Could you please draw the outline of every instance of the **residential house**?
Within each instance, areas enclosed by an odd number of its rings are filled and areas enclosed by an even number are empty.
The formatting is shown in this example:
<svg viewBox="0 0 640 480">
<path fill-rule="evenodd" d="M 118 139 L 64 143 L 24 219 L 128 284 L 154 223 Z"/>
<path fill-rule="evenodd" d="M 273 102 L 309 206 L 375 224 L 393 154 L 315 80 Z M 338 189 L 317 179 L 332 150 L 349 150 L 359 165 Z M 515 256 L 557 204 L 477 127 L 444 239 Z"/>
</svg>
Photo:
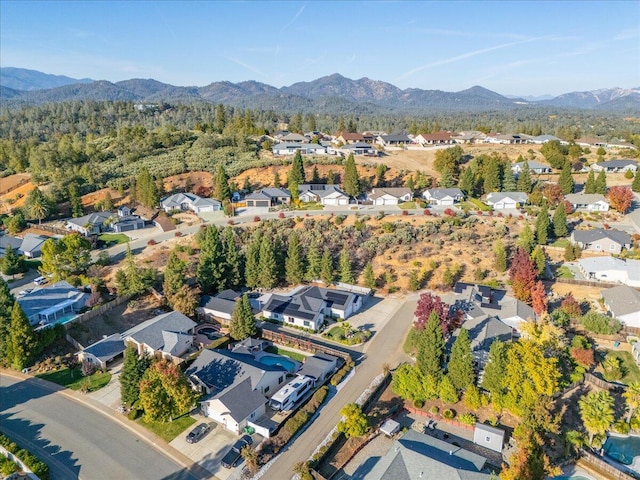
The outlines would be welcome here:
<svg viewBox="0 0 640 480">
<path fill-rule="evenodd" d="M 306 286 L 297 289 L 288 295 L 282 295 L 274 294 L 267 300 L 262 308 L 264 317 L 284 323 L 310 329 L 316 331 L 320 329 L 326 317 L 346 319 L 362 307 L 362 297 L 356 294 L 344 291 L 310 286 Z"/>
<path fill-rule="evenodd" d="M 220 201 L 214 199 L 204 198 L 201 197 L 192 193 L 177 193 L 163 198 L 160 202 L 161 208 L 165 210 L 168 213 L 175 210 L 190 211 L 197 213 L 218 211 L 222 210 L 222 205 Z"/>
<path fill-rule="evenodd" d="M 315 385 L 322 385 L 333 373 L 337 368 L 338 362 L 338 358 L 333 356 L 322 353 L 317 353 L 312 356 L 306 357 L 301 369 L 296 373 L 299 375 L 308 377 L 313 379 Z"/>
<path fill-rule="evenodd" d="M 349 196 L 336 185 L 318 184 L 304 184 L 299 186 L 299 200 L 304 203 L 316 202 L 326 206 L 330 206 L 349 205 Z"/>
<path fill-rule="evenodd" d="M 568 143 L 555 136 L 551 135 L 544 134 L 544 135 L 535 136 L 531 137 L 530 142 L 534 144 L 543 144 L 547 143 L 551 141 L 557 141 L 561 143 L 562 144 L 566 144 Z"/>
<path fill-rule="evenodd" d="M 13 236 L 4 234 L 0 234 L 0 256 L 4 256 L 6 249 L 11 248 L 16 254 L 20 255 L 21 250 L 20 250 L 22 243 L 23 239 Z"/>
<path fill-rule="evenodd" d="M 396 188 L 388 187 L 376 187 L 370 191 L 367 195 L 368 200 L 372 201 L 374 205 L 397 205 L 401 203 L 411 201 L 413 197 L 413 195 L 410 189 L 406 187 L 394 187 Z"/>
<path fill-rule="evenodd" d="M 308 155 L 327 155 L 327 149 L 325 145 L 313 143 L 298 143 L 284 142 L 276 144 L 272 147 L 272 153 L 275 155 L 293 155 L 299 150 L 301 154 Z"/>
<path fill-rule="evenodd" d="M 494 315 L 487 315 L 481 306 L 478 308 L 470 308 L 466 312 L 466 317 L 462 325 L 468 331 L 471 342 L 471 349 L 475 360 L 481 369 L 485 366 L 489 358 L 489 351 L 491 346 L 495 341 L 510 342 L 514 336 L 514 327 L 507 324 Z M 459 333 L 458 329 L 451 338 L 450 343 L 448 348 L 450 349 Z M 526 318 L 517 322 L 526 320 Z"/>
<path fill-rule="evenodd" d="M 43 325 L 57 323 L 77 315 L 80 310 L 84 307 L 90 295 L 64 281 L 60 281 L 48 286 L 34 290 L 28 294 L 20 296 L 17 300 L 31 325 Z"/>
<path fill-rule="evenodd" d="M 182 356 L 191 348 L 194 338 L 194 328 L 197 324 L 186 316 L 179 312 L 174 311 L 164 313 L 133 327 L 121 335 L 126 345 L 134 346 L 140 355 L 146 354 L 163 358 L 175 362 L 180 362 Z"/>
<path fill-rule="evenodd" d="M 484 138 L 484 143 L 499 144 L 522 144 L 527 143 L 527 139 L 519 134 L 508 134 L 494 133 L 490 133 Z"/>
<path fill-rule="evenodd" d="M 631 160 L 627 159 L 620 159 L 618 160 L 614 160 L 599 162 L 591 165 L 591 169 L 597 172 L 604 171 L 607 173 L 625 173 L 629 171 L 633 173 L 636 173 L 638 169 L 638 165 L 636 161 Z"/>
<path fill-rule="evenodd" d="M 605 140 L 592 137 L 582 137 L 575 140 L 576 144 L 582 147 L 606 147 L 607 143 Z"/>
<path fill-rule="evenodd" d="M 457 142 L 453 138 L 454 133 L 447 131 L 442 131 L 433 133 L 425 134 L 419 134 L 414 138 L 414 142 L 424 147 L 427 146 L 432 146 L 451 145 Z"/>
<path fill-rule="evenodd" d="M 338 132 L 335 137 L 335 143 L 341 143 L 344 145 L 357 144 L 361 143 L 365 143 L 365 137 L 360 133 L 342 132 Z"/>
<path fill-rule="evenodd" d="M 266 188 L 252 193 L 245 196 L 246 207 L 269 207 L 284 204 L 289 204 L 291 200 L 291 194 L 288 189 L 280 188 L 270 188 Z"/>
<path fill-rule="evenodd" d="M 493 477 L 488 467 L 486 458 L 455 445 L 428 435 L 409 430 L 393 443 L 385 455 L 381 457 L 375 462 L 365 462 L 355 471 L 354 478 L 360 478 L 364 480 L 414 480 L 418 479 L 429 480 L 457 479 L 472 480 L 488 480 Z"/>
<path fill-rule="evenodd" d="M 530 160 L 526 162 L 528 165 L 530 172 L 534 174 L 549 174 L 553 172 L 550 166 L 534 161 Z M 519 175 L 522 170 L 524 162 L 519 162 L 512 165 L 512 170 L 516 176 Z"/>
<path fill-rule="evenodd" d="M 578 266 L 580 271 L 586 279 L 614 283 L 621 283 L 633 287 L 640 287 L 640 260 L 628 259 L 624 259 L 608 256 L 584 258 L 578 260 Z"/>
<path fill-rule="evenodd" d="M 259 362 L 251 353 L 241 353 L 224 350 L 210 350 L 204 349 L 185 373 L 195 389 L 206 395 L 200 402 L 202 415 L 215 420 L 234 433 L 241 433 L 251 420 L 256 420 L 266 412 L 267 397 L 275 393 L 286 380 L 286 370 L 281 365 L 269 365 Z"/>
<path fill-rule="evenodd" d="M 280 141 L 284 143 L 306 143 L 308 142 L 308 138 L 303 135 L 296 133 L 288 133 L 280 138 Z"/>
<path fill-rule="evenodd" d="M 109 364 L 119 357 L 122 357 L 126 348 L 121 333 L 115 333 L 98 341 L 78 352 L 76 356 L 79 362 L 91 364 L 98 369 L 106 370 Z"/>
<path fill-rule="evenodd" d="M 4 256 L 5 250 L 9 245 L 18 255 L 23 255 L 27 258 L 39 258 L 41 255 L 41 248 L 45 241 L 51 238 L 46 236 L 26 233 L 23 238 L 15 237 L 8 235 L 0 235 L 0 257 Z"/>
<path fill-rule="evenodd" d="M 491 192 L 486 197 L 486 203 L 495 210 L 508 209 L 516 209 L 527 203 L 528 199 L 528 195 L 523 192 Z"/>
<path fill-rule="evenodd" d="M 497 452 L 501 454 L 504 443 L 505 431 L 501 429 L 493 427 L 489 425 L 479 423 L 475 423 L 473 442 L 476 444 Z"/>
<path fill-rule="evenodd" d="M 114 219 L 114 215 L 110 212 L 95 212 L 84 216 L 67 220 L 66 227 L 69 230 L 78 232 L 84 236 L 97 235 L 103 232 L 111 230 L 110 224 Z"/>
<path fill-rule="evenodd" d="M 604 195 L 600 194 L 590 194 L 581 193 L 577 194 L 569 194 L 565 195 L 565 200 L 569 202 L 573 206 L 574 210 L 599 211 L 604 212 L 608 211 L 610 206 Z"/>
<path fill-rule="evenodd" d="M 466 144 L 483 143 L 486 136 L 483 132 L 477 131 L 465 131 L 453 135 L 453 139 L 455 140 L 455 143 Z"/>
<path fill-rule="evenodd" d="M 614 287 L 601 290 L 602 297 L 604 301 L 605 306 L 612 316 L 623 322 L 626 326 L 640 328 L 640 291 L 627 285 L 621 285 Z"/>
<path fill-rule="evenodd" d="M 405 134 L 395 134 L 393 135 L 380 135 L 376 137 L 375 143 L 384 147 L 398 147 L 408 145 L 414 142 Z"/>
<path fill-rule="evenodd" d="M 372 156 L 376 157 L 379 155 L 379 151 L 369 143 L 360 142 L 362 143 L 358 143 L 346 145 L 339 149 L 338 150 L 339 153 L 347 157 L 351 154 L 355 156 Z"/>
<path fill-rule="evenodd" d="M 430 204 L 450 206 L 464 199 L 464 195 L 460 189 L 456 188 L 444 188 L 440 189 L 429 189 L 422 193 L 423 198 Z"/>
<path fill-rule="evenodd" d="M 621 253 L 622 249 L 630 249 L 633 241 L 628 233 L 614 229 L 607 229 L 599 228 L 588 230 L 575 230 L 571 233 L 570 240 L 572 244 L 577 244 L 583 250 L 613 254 L 617 254 Z"/>
<path fill-rule="evenodd" d="M 201 297 L 199 306 L 196 311 L 201 315 L 207 317 L 212 317 L 217 320 L 220 320 L 224 323 L 229 323 L 230 321 L 238 299 L 241 297 L 240 293 L 230 289 L 227 289 L 213 296 L 209 295 L 204 295 Z"/>
</svg>

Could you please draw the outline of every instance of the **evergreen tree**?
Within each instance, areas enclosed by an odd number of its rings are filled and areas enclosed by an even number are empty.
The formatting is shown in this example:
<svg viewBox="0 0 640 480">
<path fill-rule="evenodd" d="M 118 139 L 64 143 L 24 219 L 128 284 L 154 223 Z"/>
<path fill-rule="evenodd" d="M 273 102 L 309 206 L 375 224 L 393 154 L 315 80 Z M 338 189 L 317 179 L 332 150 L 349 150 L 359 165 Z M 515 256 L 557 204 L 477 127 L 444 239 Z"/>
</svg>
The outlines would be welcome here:
<svg viewBox="0 0 640 480">
<path fill-rule="evenodd" d="M 70 183 L 68 187 L 69 198 L 71 214 L 74 217 L 82 217 L 84 213 L 81 200 L 78 191 L 77 187 L 75 183 Z"/>
<path fill-rule="evenodd" d="M 498 239 L 493 246 L 493 251 L 495 259 L 493 264 L 498 272 L 505 272 L 507 269 L 507 252 L 505 247 L 503 243 Z"/>
<path fill-rule="evenodd" d="M 454 187 L 456 183 L 451 170 L 452 169 L 446 168 L 444 169 L 443 169 L 439 183 L 440 188 L 450 188 Z"/>
<path fill-rule="evenodd" d="M 418 351 L 416 361 L 416 365 L 422 374 L 426 376 L 430 375 L 438 381 L 442 378 L 443 372 L 444 353 L 445 343 L 439 316 L 436 312 L 432 312 L 429 317 L 424 329 L 419 335 L 418 340 Z"/>
<path fill-rule="evenodd" d="M 292 285 L 302 283 L 304 276 L 304 267 L 302 250 L 297 232 L 293 231 L 290 236 L 289 243 L 285 265 L 286 274 L 285 275 L 287 282 Z"/>
<path fill-rule="evenodd" d="M 327 284 L 332 284 L 334 281 L 334 273 L 333 260 L 329 249 L 325 247 L 321 260 L 321 267 L 320 276 L 321 280 Z"/>
<path fill-rule="evenodd" d="M 594 170 L 590 170 L 588 176 L 587 180 L 584 186 L 584 193 L 587 194 L 591 194 L 596 193 L 596 184 Z"/>
<path fill-rule="evenodd" d="M 374 289 L 376 285 L 374 272 L 372 264 L 370 262 L 366 264 L 363 273 L 363 281 L 366 288 Z"/>
<path fill-rule="evenodd" d="M 248 288 L 252 289 L 258 286 L 259 265 L 260 257 L 260 248 L 262 240 L 262 232 L 256 228 L 246 248 L 245 263 L 245 282 Z"/>
<path fill-rule="evenodd" d="M 270 289 L 276 286 L 278 279 L 278 275 L 277 271 L 278 267 L 273 240 L 266 235 L 263 235 L 259 252 L 258 275 L 258 286 L 265 289 Z"/>
<path fill-rule="evenodd" d="M 226 288 L 235 289 L 240 288 L 242 281 L 242 265 L 240 253 L 236 241 L 234 229 L 230 227 L 225 227 L 222 232 L 223 242 L 223 257 L 225 260 L 225 278 Z"/>
<path fill-rule="evenodd" d="M 314 165 L 314 167 L 312 171 L 312 175 L 311 182 L 312 184 L 316 184 L 320 183 L 320 178 L 318 170 L 317 165 Z"/>
<path fill-rule="evenodd" d="M 486 162 L 483 167 L 483 188 L 485 193 L 496 192 L 500 191 L 501 184 L 500 173 L 500 165 L 498 159 L 494 157 L 490 157 Z"/>
<path fill-rule="evenodd" d="M 438 387 L 438 394 L 440 399 L 443 403 L 450 404 L 456 404 L 459 400 L 458 394 L 455 387 L 450 378 L 450 375 L 444 375 Z"/>
<path fill-rule="evenodd" d="M 537 245 L 531 254 L 531 259 L 534 263 L 538 275 L 542 275 L 544 273 L 546 266 L 546 256 L 543 248 L 539 245 Z"/>
<path fill-rule="evenodd" d="M 30 191 L 25 202 L 25 206 L 30 216 L 38 219 L 39 224 L 41 224 L 42 219 L 46 218 L 50 212 L 50 207 L 45 196 L 37 186 L 34 189 Z"/>
<path fill-rule="evenodd" d="M 136 179 L 135 186 L 136 184 L 136 190 L 137 200 L 145 206 L 149 208 L 155 208 L 159 202 L 159 192 L 156 183 L 146 167 L 143 167 L 140 171 Z"/>
<path fill-rule="evenodd" d="M 224 131 L 226 124 L 226 113 L 225 108 L 223 104 L 218 104 L 216 108 L 215 117 L 215 127 L 216 131 L 220 134 Z"/>
<path fill-rule="evenodd" d="M 601 170 L 598 175 L 595 181 L 594 193 L 603 194 L 604 196 L 607 192 L 607 181 L 606 174 L 604 170 Z"/>
<path fill-rule="evenodd" d="M 387 171 L 388 167 L 383 163 L 379 163 L 376 168 L 376 185 L 377 187 L 381 187 L 385 186 L 385 175 Z"/>
<path fill-rule="evenodd" d="M 147 287 L 143 278 L 141 270 L 136 264 L 129 245 L 127 245 L 127 249 L 125 255 L 125 267 L 116 272 L 116 280 L 118 287 L 118 291 L 119 295 L 137 295 L 145 291 Z"/>
<path fill-rule="evenodd" d="M 292 163 L 292 167 L 289 172 L 288 179 L 288 189 L 290 190 L 293 200 L 297 202 L 299 193 L 298 189 L 299 185 L 304 183 L 305 179 L 304 167 L 303 162 L 302 156 L 300 150 L 298 149 L 295 154 Z"/>
<path fill-rule="evenodd" d="M 504 169 L 504 176 L 502 184 L 502 192 L 513 192 L 517 190 L 517 185 L 513 170 L 512 171 L 511 165 L 506 165 Z"/>
<path fill-rule="evenodd" d="M 281 186 L 281 182 L 280 177 L 278 172 L 277 170 L 274 174 L 274 178 L 273 183 L 275 188 L 279 188 Z"/>
<path fill-rule="evenodd" d="M 631 188 L 633 192 L 640 192 L 640 172 L 636 172 L 634 179 L 632 183 Z"/>
<path fill-rule="evenodd" d="M 354 157 L 352 152 L 350 153 L 345 163 L 344 177 L 343 182 L 343 186 L 345 193 L 354 198 L 358 196 L 360 192 L 360 181 L 356 166 Z"/>
<path fill-rule="evenodd" d="M 490 392 L 494 404 L 501 405 L 501 400 L 506 391 L 505 379 L 507 366 L 507 358 L 508 344 L 496 339 L 491 345 L 489 352 L 489 358 L 485 368 L 482 380 L 482 388 Z"/>
<path fill-rule="evenodd" d="M 151 363 L 151 358 L 147 356 L 139 357 L 137 350 L 133 347 L 127 347 L 124 353 L 124 361 L 119 379 L 120 387 L 120 394 L 122 403 L 128 406 L 132 405 L 138 400 L 140 391 L 140 382 L 145 372 L 149 367 Z"/>
<path fill-rule="evenodd" d="M 571 166 L 569 162 L 565 161 L 562 168 L 559 178 L 559 184 L 562 190 L 563 194 L 573 193 L 574 188 L 575 184 L 572 174 L 571 170 Z"/>
<path fill-rule="evenodd" d="M 322 266 L 322 257 L 320 253 L 319 244 L 316 237 L 314 237 L 311 242 L 306 256 L 307 260 L 307 267 L 305 275 L 305 279 L 308 281 L 313 281 L 319 279 L 321 274 Z"/>
<path fill-rule="evenodd" d="M 568 233 L 566 212 L 565 207 L 562 201 L 557 207 L 554 213 L 552 222 L 553 224 L 553 229 L 555 237 L 558 238 L 566 236 Z"/>
<path fill-rule="evenodd" d="M 532 188 L 532 181 L 530 169 L 528 164 L 529 163 L 525 161 L 522 165 L 521 169 L 518 175 L 517 184 L 516 182 L 517 191 L 528 193 L 530 193 Z"/>
<path fill-rule="evenodd" d="M 239 301 L 237 301 L 233 311 L 230 326 L 230 336 L 235 340 L 242 340 L 256 334 L 257 330 L 255 318 L 250 303 L 249 299 L 247 294 L 244 294 Z"/>
<path fill-rule="evenodd" d="M 538 244 L 543 245 L 547 244 L 548 237 L 548 233 L 550 224 L 547 205 L 546 207 L 546 203 L 541 209 L 536 219 L 536 239 Z"/>
<path fill-rule="evenodd" d="M 196 279 L 202 291 L 209 294 L 216 294 L 226 288 L 226 280 L 225 276 L 226 264 L 223 256 L 224 251 L 218 228 L 214 225 L 209 225 L 198 233 L 196 238 L 200 249 L 200 256 L 196 271 Z"/>
<path fill-rule="evenodd" d="M 459 184 L 458 186 L 463 193 L 468 196 L 473 196 L 474 192 L 475 179 L 475 175 L 471 167 L 466 167 L 462 172 L 460 176 Z"/>
<path fill-rule="evenodd" d="M 531 253 L 536 244 L 534 237 L 534 233 L 530 225 L 527 223 L 522 230 L 516 243 L 518 247 L 519 247 L 526 251 L 527 255 Z"/>
<path fill-rule="evenodd" d="M 327 174 L 327 178 L 326 183 L 329 185 L 334 185 L 336 182 L 336 176 L 335 172 L 331 169 L 330 169 Z"/>
<path fill-rule="evenodd" d="M 339 262 L 340 278 L 340 282 L 349 284 L 353 284 L 355 281 L 353 274 L 349 251 L 345 245 L 344 245 L 340 255 Z"/>
<path fill-rule="evenodd" d="M 10 360 L 7 355 L 7 350 L 9 342 L 9 335 L 11 320 L 11 309 L 15 302 L 15 298 L 13 296 L 6 281 L 0 276 L 0 364 L 8 363 Z"/>
<path fill-rule="evenodd" d="M 412 291 L 416 291 L 420 289 L 420 285 L 421 285 L 419 273 L 417 270 L 411 270 L 409 280 L 409 290 Z"/>
<path fill-rule="evenodd" d="M 215 198 L 220 201 L 227 200 L 231 198 L 231 190 L 229 184 L 229 179 L 224 167 L 224 165 L 220 164 L 217 169 L 215 180 L 216 181 L 215 188 Z"/>
<path fill-rule="evenodd" d="M 163 292 L 169 304 L 173 307 L 173 297 L 185 283 L 186 268 L 187 264 L 179 258 L 178 253 L 174 247 L 168 258 L 166 267 L 164 273 Z"/>
<path fill-rule="evenodd" d="M 2 273 L 5 275 L 10 275 L 14 277 L 16 273 L 21 273 L 26 271 L 26 267 L 24 257 L 16 254 L 16 253 L 10 245 L 7 245 L 4 256 L 0 262 Z"/>
<path fill-rule="evenodd" d="M 462 327 L 452 347 L 450 359 L 448 365 L 448 376 L 451 382 L 457 391 L 461 391 L 465 389 L 470 385 L 474 384 L 475 378 L 474 366 L 473 365 L 474 360 L 471 348 L 471 343 L 468 330 Z"/>
<path fill-rule="evenodd" d="M 11 366 L 16 370 L 21 370 L 28 366 L 34 355 L 37 347 L 37 342 L 32 328 L 19 303 L 16 301 L 11 310 L 11 322 L 9 328 L 9 339 L 7 343 L 7 358 Z"/>
</svg>

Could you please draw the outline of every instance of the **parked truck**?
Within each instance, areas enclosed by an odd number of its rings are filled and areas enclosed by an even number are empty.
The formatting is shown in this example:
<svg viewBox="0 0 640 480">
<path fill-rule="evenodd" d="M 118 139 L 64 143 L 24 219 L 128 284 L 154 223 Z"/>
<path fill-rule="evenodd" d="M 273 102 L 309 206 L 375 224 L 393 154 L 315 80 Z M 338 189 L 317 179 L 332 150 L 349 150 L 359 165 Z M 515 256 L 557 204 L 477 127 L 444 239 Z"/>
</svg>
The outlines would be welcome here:
<svg viewBox="0 0 640 480">
<path fill-rule="evenodd" d="M 225 455 L 222 459 L 221 464 L 226 468 L 231 468 L 235 466 L 240 463 L 241 457 L 241 452 L 244 447 L 253 443 L 253 439 L 248 435 L 244 435 L 238 440 L 237 440 L 231 448 Z"/>
</svg>

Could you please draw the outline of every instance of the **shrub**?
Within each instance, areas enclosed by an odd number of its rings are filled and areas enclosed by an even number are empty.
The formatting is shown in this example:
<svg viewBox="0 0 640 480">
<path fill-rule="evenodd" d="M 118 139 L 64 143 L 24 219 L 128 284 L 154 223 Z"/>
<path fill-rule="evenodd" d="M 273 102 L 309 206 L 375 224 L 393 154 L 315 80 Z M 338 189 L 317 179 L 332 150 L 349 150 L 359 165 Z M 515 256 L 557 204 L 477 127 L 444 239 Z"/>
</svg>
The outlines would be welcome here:
<svg viewBox="0 0 640 480">
<path fill-rule="evenodd" d="M 0 433 L 0 444 L 8 451 L 13 454 L 18 458 L 37 476 L 43 480 L 49 480 L 49 467 L 43 462 L 30 452 L 21 448 L 7 437 Z"/>
<path fill-rule="evenodd" d="M 449 208 L 448 208 L 444 210 L 444 215 L 452 217 L 456 216 L 456 214 L 453 209 Z"/>
<path fill-rule="evenodd" d="M 127 418 L 130 420 L 134 421 L 140 416 L 141 412 L 141 411 L 136 408 L 132 408 L 127 415 Z"/>
<path fill-rule="evenodd" d="M 254 222 L 260 222 L 261 219 L 260 216 L 256 216 L 258 215 L 254 216 L 253 221 Z"/>
<path fill-rule="evenodd" d="M 152 239 L 151 239 L 147 241 L 147 245 L 149 246 L 153 246 L 157 244 L 156 240 Z"/>
<path fill-rule="evenodd" d="M 420 399 L 416 399 L 413 403 L 415 408 L 420 409 L 424 406 L 424 400 Z"/>
<path fill-rule="evenodd" d="M 431 211 L 428 209 L 424 209 L 423 214 L 423 215 L 428 216 L 432 215 L 431 214 Z"/>
<path fill-rule="evenodd" d="M 483 216 L 483 214 L 482 210 L 479 210 L 476 212 L 478 216 Z"/>
<path fill-rule="evenodd" d="M 630 424 L 623 421 L 624 420 L 620 420 L 616 422 L 615 422 L 613 426 L 613 430 L 617 433 L 625 435 L 629 434 L 629 433 L 631 429 Z"/>
<path fill-rule="evenodd" d="M 439 408 L 435 405 L 431 407 L 429 411 L 431 414 L 435 415 L 439 413 Z"/>
<path fill-rule="evenodd" d="M 464 413 L 459 416 L 458 419 L 459 422 L 465 425 L 474 426 L 477 420 L 476 416 L 470 413 Z"/>
<path fill-rule="evenodd" d="M 610 335 L 619 332 L 622 327 L 621 323 L 617 319 L 595 312 L 589 312 L 580 318 L 580 322 L 586 330 L 598 334 Z"/>
<path fill-rule="evenodd" d="M 176 236 L 174 237 L 180 237 L 182 236 L 182 232 L 180 231 L 176 231 L 174 235 Z"/>
<path fill-rule="evenodd" d="M 283 219 L 285 218 L 285 213 L 283 212 L 279 212 L 278 217 L 278 218 Z"/>
<path fill-rule="evenodd" d="M 403 210 L 402 213 L 403 216 L 408 216 L 409 212 L 407 210 Z"/>
<path fill-rule="evenodd" d="M 453 419 L 455 416 L 455 412 L 451 409 L 447 409 L 443 411 L 442 416 L 446 419 Z"/>
<path fill-rule="evenodd" d="M 17 464 L 10 460 L 6 457 L 0 455 L 0 473 L 4 476 L 8 476 L 13 473 L 18 471 L 18 467 Z"/>
</svg>

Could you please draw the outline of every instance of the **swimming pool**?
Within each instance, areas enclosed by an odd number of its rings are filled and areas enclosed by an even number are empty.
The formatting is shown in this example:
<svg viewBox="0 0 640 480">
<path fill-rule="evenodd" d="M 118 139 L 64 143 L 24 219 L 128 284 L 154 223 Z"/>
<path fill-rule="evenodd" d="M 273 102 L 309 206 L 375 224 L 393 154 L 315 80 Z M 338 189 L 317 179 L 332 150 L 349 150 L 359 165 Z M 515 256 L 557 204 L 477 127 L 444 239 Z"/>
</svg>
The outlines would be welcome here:
<svg viewBox="0 0 640 480">
<path fill-rule="evenodd" d="M 217 333 L 215 329 L 211 327 L 202 327 L 204 328 L 199 329 L 197 333 L 205 336 L 210 340 L 214 340 L 221 337 L 221 335 Z"/>
<path fill-rule="evenodd" d="M 611 458 L 625 465 L 631 465 L 633 462 L 635 457 L 640 457 L 640 436 L 629 436 L 625 437 L 621 436 L 610 436 L 607 439 L 603 447 L 605 454 Z"/>
<path fill-rule="evenodd" d="M 262 364 L 270 366 L 278 365 L 286 369 L 290 373 L 294 373 L 297 368 L 297 362 L 296 362 L 285 357 L 279 356 L 267 355 L 263 355 L 257 360 Z"/>
</svg>

